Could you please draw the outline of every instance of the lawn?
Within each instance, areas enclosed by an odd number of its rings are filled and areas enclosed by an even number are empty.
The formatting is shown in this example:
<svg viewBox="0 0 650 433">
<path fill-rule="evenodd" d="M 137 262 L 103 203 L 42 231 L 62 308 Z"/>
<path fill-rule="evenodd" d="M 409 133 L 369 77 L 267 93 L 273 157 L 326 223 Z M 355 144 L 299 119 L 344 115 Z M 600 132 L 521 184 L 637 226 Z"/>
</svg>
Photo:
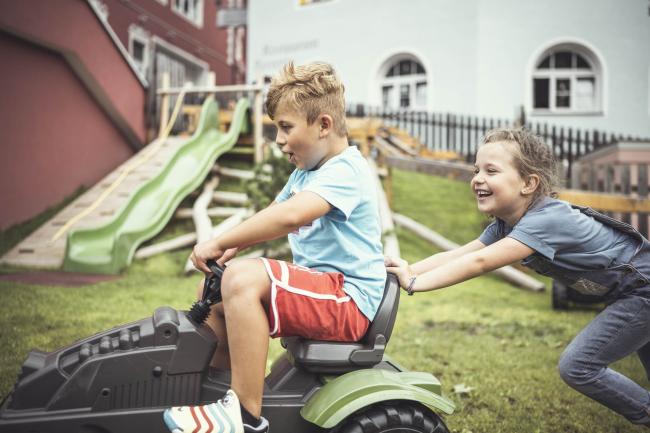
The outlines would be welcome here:
<svg viewBox="0 0 650 433">
<path fill-rule="evenodd" d="M 398 318 L 387 352 L 400 363 L 413 370 L 431 372 L 441 379 L 445 393 L 457 403 L 457 412 L 445 419 L 451 431 L 457 433 L 527 433 L 531 432 L 566 433 L 626 433 L 648 431 L 629 424 L 623 419 L 569 388 L 558 377 L 556 365 L 562 350 L 577 332 L 598 313 L 595 309 L 573 309 L 567 312 L 557 312 L 550 309 L 550 293 L 534 293 L 518 289 L 494 277 L 486 276 L 441 291 L 402 297 Z M 119 280 L 76 288 L 49 287 L 0 282 L 0 396 L 10 391 L 21 363 L 31 347 L 50 350 L 95 332 L 149 315 L 160 304 L 186 309 L 193 300 L 197 278 L 181 276 L 180 269 L 190 250 L 185 250 L 134 263 Z M 489 221 L 477 212 L 467 184 L 395 170 L 394 175 L 394 208 L 460 243 L 473 239 Z M 409 232 L 398 230 L 402 254 L 410 262 L 435 252 L 433 248 Z M 615 368 L 645 386 L 649 385 L 638 360 L 634 355 L 616 364 Z M 270 360 L 278 355 L 281 349 L 276 341 L 271 348 Z M 463 383 L 469 392 L 461 394 L 453 393 L 454 387 Z M 161 237 L 177 232 L 179 227 L 170 227 Z M 2 232 L 6 240 L 10 234 Z"/>
</svg>

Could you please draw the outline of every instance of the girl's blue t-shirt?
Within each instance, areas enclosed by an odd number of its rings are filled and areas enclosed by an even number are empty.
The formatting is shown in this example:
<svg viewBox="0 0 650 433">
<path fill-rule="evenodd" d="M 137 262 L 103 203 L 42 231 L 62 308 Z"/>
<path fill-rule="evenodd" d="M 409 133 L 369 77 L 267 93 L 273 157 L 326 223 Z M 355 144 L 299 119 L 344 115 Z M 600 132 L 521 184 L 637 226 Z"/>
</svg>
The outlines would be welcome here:
<svg viewBox="0 0 650 433">
<path fill-rule="evenodd" d="M 326 214 L 288 236 L 294 262 L 299 265 L 325 272 L 341 272 L 344 276 L 344 290 L 355 302 L 360 310 L 369 320 L 373 319 L 381 301 L 386 277 L 381 240 L 381 229 L 379 217 L 376 184 L 368 165 L 356 147 L 350 146 L 344 151 L 325 162 L 320 168 L 312 171 L 297 169 L 291 174 L 286 185 L 276 198 L 276 202 L 281 202 L 302 191 L 309 191 L 317 194 L 328 202 L 333 208 Z"/>
<path fill-rule="evenodd" d="M 606 268 L 629 262 L 637 249 L 638 241 L 629 235 L 602 223 L 574 208 L 564 201 L 547 197 L 540 200 L 512 227 L 507 226 L 503 221 L 497 218 L 484 231 L 478 239 L 484 244 L 489 245 L 507 236 L 521 242 L 558 265 L 571 270 L 580 271 Z M 527 258 L 521 263 L 526 264 Z"/>
</svg>

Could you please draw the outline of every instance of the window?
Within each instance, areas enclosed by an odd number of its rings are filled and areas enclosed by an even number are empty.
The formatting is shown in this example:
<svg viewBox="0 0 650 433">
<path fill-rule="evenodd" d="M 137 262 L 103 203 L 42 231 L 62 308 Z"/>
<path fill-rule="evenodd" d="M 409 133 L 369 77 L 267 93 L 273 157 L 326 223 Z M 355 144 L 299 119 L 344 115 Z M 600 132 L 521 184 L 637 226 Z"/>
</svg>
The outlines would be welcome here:
<svg viewBox="0 0 650 433">
<path fill-rule="evenodd" d="M 583 47 L 559 46 L 545 52 L 537 62 L 532 79 L 532 107 L 534 112 L 541 113 L 587 113 L 600 111 L 600 93 L 599 88 L 601 80 L 595 56 L 588 53 Z"/>
<path fill-rule="evenodd" d="M 203 0 L 173 0 L 172 6 L 172 10 L 179 15 L 183 17 L 199 28 L 203 27 L 203 13 L 204 5 Z"/>
<path fill-rule="evenodd" d="M 128 50 L 137 68 L 141 71 L 143 75 L 146 75 L 146 71 L 148 66 L 149 60 L 148 48 L 149 44 L 149 35 L 147 31 L 136 25 L 132 24 L 129 28 L 129 45 Z"/>
<path fill-rule="evenodd" d="M 421 63 L 410 56 L 405 59 L 403 54 L 401 59 L 395 60 L 389 63 L 385 70 L 384 78 L 380 84 L 382 107 L 390 109 L 425 109 L 427 105 L 427 83 L 425 70 Z"/>
</svg>

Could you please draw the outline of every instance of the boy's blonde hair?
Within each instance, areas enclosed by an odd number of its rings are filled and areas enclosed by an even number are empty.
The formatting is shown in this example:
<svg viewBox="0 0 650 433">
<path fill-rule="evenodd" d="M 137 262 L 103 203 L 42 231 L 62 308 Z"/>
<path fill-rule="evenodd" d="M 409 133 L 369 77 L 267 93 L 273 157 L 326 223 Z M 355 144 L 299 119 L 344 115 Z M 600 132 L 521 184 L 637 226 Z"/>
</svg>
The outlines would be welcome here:
<svg viewBox="0 0 650 433">
<path fill-rule="evenodd" d="M 492 143 L 504 141 L 513 143 L 513 157 L 514 165 L 522 178 L 526 179 L 529 175 L 534 174 L 539 177 L 539 185 L 533 198 L 533 202 L 537 201 L 540 197 L 545 196 L 557 197 L 557 193 L 554 190 L 558 184 L 557 165 L 551 148 L 538 136 L 526 129 L 520 128 L 497 128 L 488 131 L 482 140 L 482 144 Z"/>
<path fill-rule="evenodd" d="M 286 108 L 305 115 L 308 124 L 313 124 L 320 114 L 327 114 L 332 117 L 334 124 L 334 131 L 341 136 L 345 136 L 347 132 L 346 128 L 345 115 L 344 87 L 332 66 L 326 63 L 315 62 L 295 67 L 293 61 L 284 66 L 280 73 L 272 79 L 266 102 L 267 113 L 273 119 L 279 107 Z"/>
</svg>

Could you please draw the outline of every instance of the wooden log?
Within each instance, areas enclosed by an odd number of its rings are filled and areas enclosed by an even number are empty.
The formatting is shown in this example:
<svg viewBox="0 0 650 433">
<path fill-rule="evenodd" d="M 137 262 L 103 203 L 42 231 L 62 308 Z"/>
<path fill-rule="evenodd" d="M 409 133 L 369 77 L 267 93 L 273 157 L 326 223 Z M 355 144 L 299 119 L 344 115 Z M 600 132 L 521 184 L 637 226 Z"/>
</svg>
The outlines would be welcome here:
<svg viewBox="0 0 650 433">
<path fill-rule="evenodd" d="M 215 190 L 219 183 L 219 177 L 214 177 L 204 185 L 203 191 L 194 203 L 193 210 L 193 220 L 195 225 L 197 236 L 197 243 L 201 243 L 210 239 L 212 226 L 212 222 L 207 213 L 207 209 L 212 199 Z M 186 273 L 193 268 L 192 262 L 188 259 L 186 262 L 184 269 Z"/>
<path fill-rule="evenodd" d="M 233 192 L 227 191 L 216 191 L 213 195 L 213 200 L 218 203 L 227 204 L 232 204 L 236 205 L 243 206 L 247 205 L 248 201 L 248 196 L 244 193 Z"/>
<path fill-rule="evenodd" d="M 214 207 L 212 208 L 208 208 L 206 212 L 209 217 L 222 218 L 229 217 L 246 208 L 236 207 Z M 174 216 L 178 219 L 185 219 L 192 218 L 193 210 L 189 208 L 182 208 L 177 210 Z"/>
<path fill-rule="evenodd" d="M 147 258 L 166 252 L 172 251 L 192 245 L 196 243 L 197 236 L 195 232 L 186 234 L 155 244 L 140 248 L 136 252 L 134 256 L 135 259 L 142 259 Z"/>
<path fill-rule="evenodd" d="M 225 177 L 234 178 L 244 180 L 252 180 L 255 176 L 253 171 L 248 170 L 244 170 L 226 167 L 219 166 L 215 166 L 216 172 Z"/>
<path fill-rule="evenodd" d="M 392 217 L 392 213 L 390 208 L 380 179 L 377 173 L 377 168 L 375 162 L 369 158 L 367 160 L 376 182 L 376 186 L 378 194 L 380 220 L 382 228 L 384 250 L 384 254 L 394 257 L 400 257 L 399 243 L 396 235 Z"/>
<path fill-rule="evenodd" d="M 379 136 L 374 136 L 374 146 L 383 154 L 387 156 L 392 156 L 401 157 L 404 155 L 398 150 L 390 143 L 385 139 Z"/>
<path fill-rule="evenodd" d="M 393 217 L 395 224 L 410 230 L 425 240 L 446 251 L 457 248 L 459 245 L 447 239 L 434 231 L 410 218 L 400 214 L 394 213 Z M 541 291 L 545 290 L 545 285 L 541 282 L 510 266 L 506 266 L 491 272 L 507 281 L 517 286 L 534 291 Z"/>
<path fill-rule="evenodd" d="M 386 164 L 390 167 L 411 171 L 421 172 L 427 174 L 440 176 L 469 182 L 474 174 L 474 169 L 472 165 L 458 162 L 438 161 L 420 158 L 415 158 L 396 156 L 386 156 Z"/>
<path fill-rule="evenodd" d="M 404 142 L 398 137 L 394 135 L 387 136 L 389 142 L 400 150 L 404 153 L 410 156 L 414 157 L 418 156 L 418 151 L 413 148 Z"/>
<path fill-rule="evenodd" d="M 156 244 L 141 248 L 137 250 L 134 257 L 137 259 L 147 258 L 158 254 L 171 251 L 189 246 L 195 244 L 197 239 L 197 233 L 190 233 Z M 216 237 L 221 235 L 234 227 L 243 221 L 253 211 L 245 209 L 230 217 L 218 225 L 212 228 L 211 237 Z"/>
</svg>

